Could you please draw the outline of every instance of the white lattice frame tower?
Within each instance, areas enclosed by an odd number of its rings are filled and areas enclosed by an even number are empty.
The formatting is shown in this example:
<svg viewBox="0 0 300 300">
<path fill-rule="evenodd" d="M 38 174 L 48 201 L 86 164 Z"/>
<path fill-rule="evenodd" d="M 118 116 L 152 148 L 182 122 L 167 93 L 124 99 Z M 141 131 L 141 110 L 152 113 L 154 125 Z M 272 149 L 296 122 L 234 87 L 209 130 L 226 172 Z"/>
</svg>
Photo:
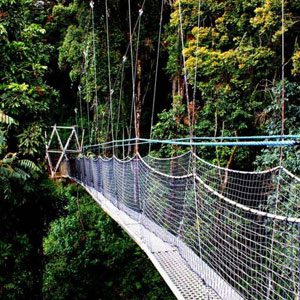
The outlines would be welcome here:
<svg viewBox="0 0 300 300">
<path fill-rule="evenodd" d="M 57 177 L 58 171 L 61 164 L 64 158 L 68 161 L 68 154 L 78 154 L 82 153 L 82 149 L 84 132 L 82 134 L 82 139 L 80 143 L 79 141 L 78 134 L 76 126 L 61 126 L 53 125 L 52 130 L 49 140 L 46 144 L 46 156 L 51 173 L 51 178 Z M 63 145 L 59 130 L 68 131 L 70 133 L 66 141 L 65 145 Z M 51 149 L 51 145 L 55 137 L 57 140 L 59 145 L 59 149 Z M 60 159 L 54 164 L 51 158 L 51 154 L 58 154 Z M 75 149 L 70 149 L 70 142 L 75 138 Z M 46 138 L 47 141 L 47 134 L 45 134 Z"/>
</svg>

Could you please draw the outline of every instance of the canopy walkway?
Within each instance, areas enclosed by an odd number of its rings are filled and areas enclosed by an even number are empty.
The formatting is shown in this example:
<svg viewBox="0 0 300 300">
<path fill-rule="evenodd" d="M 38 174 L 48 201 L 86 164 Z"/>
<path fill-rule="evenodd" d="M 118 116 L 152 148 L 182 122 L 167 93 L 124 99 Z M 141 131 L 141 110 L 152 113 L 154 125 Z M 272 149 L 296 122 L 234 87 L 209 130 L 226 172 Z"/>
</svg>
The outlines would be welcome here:
<svg viewBox="0 0 300 300">
<path fill-rule="evenodd" d="M 100 205 L 133 239 L 146 253 L 178 299 L 300 299 L 300 225 L 299 210 L 300 180 L 281 166 L 262 172 L 241 172 L 215 166 L 204 161 L 191 152 L 169 159 L 159 159 L 149 156 L 142 158 L 138 153 L 134 158 L 121 160 L 117 158 L 89 157 L 84 156 L 63 161 L 68 165 L 64 170 L 64 175 L 80 183 Z"/>
<path fill-rule="evenodd" d="M 83 69 L 85 74 L 91 65 L 94 71 L 94 96 L 86 98 L 88 144 L 100 142 L 100 134 L 104 136 L 105 143 L 85 146 L 83 135 L 80 143 L 74 127 L 64 127 L 72 131 L 64 147 L 58 132 L 59 127 L 54 126 L 47 149 L 47 156 L 52 176 L 61 168 L 61 174 L 74 180 L 82 185 L 111 217 L 117 221 L 146 253 L 178 299 L 271 300 L 300 300 L 300 223 L 299 212 L 300 180 L 283 167 L 283 147 L 299 146 L 299 136 L 285 136 L 285 53 L 284 44 L 285 24 L 284 1 L 282 1 L 282 48 L 281 105 L 281 134 L 276 136 L 248 137 L 223 137 L 224 129 L 221 137 L 195 137 L 196 120 L 194 113 L 196 105 L 198 60 L 197 53 L 201 44 L 197 35 L 195 51 L 195 74 L 188 72 L 186 65 L 186 40 L 183 26 L 184 18 L 180 0 L 178 2 L 180 58 L 182 62 L 181 71 L 183 75 L 183 95 L 179 95 L 186 103 L 189 137 L 175 140 L 153 140 L 153 123 L 155 111 L 163 18 L 164 0 L 161 4 L 150 127 L 150 139 L 142 139 L 140 133 L 142 98 L 138 73 L 139 45 L 141 22 L 146 1 L 140 6 L 136 23 L 132 22 L 131 1 L 128 0 L 129 42 L 118 68 L 114 84 L 112 80 L 108 0 L 105 0 L 105 24 L 107 44 L 108 100 L 106 114 L 99 118 L 99 111 L 94 14 L 94 1 L 90 2 L 90 19 L 92 26 L 92 45 L 87 44 L 84 52 Z M 185 148 L 229 146 L 254 146 L 281 147 L 278 167 L 262 172 L 241 172 L 215 166 L 204 161 L 191 152 L 168 159 L 158 159 L 150 156 L 140 157 L 139 146 L 148 143 L 150 152 L 152 144 L 174 145 Z M 131 63 L 132 83 L 130 113 L 122 106 L 126 60 Z M 113 158 L 83 156 L 71 159 L 70 154 L 87 152 L 88 148 L 105 154 L 107 149 L 112 149 Z M 83 127 L 82 93 L 79 85 L 79 115 L 75 111 L 77 126 L 80 118 L 81 132 L 85 131 Z M 134 145 L 135 157 L 121 160 L 114 156 L 116 149 L 123 148 L 123 158 L 127 147 L 130 155 Z M 200 29 L 202 1 L 198 1 L 197 27 Z M 54 137 L 58 138 L 58 146 L 53 151 L 49 148 Z M 53 153 L 58 156 L 54 163 L 50 160 Z M 72 138 L 76 149 L 69 149 Z M 86 89 L 90 90 L 90 83 L 86 79 Z M 123 126 L 118 126 L 124 114 Z M 117 86 L 120 93 L 114 92 Z"/>
</svg>

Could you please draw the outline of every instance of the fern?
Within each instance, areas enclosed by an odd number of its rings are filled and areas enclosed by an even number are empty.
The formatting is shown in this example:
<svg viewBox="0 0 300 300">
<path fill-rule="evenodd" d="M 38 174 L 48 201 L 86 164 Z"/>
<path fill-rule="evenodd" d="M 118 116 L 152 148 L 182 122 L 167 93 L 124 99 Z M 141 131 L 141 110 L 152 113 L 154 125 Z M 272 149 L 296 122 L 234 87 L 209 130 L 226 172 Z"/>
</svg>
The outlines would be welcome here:
<svg viewBox="0 0 300 300">
<path fill-rule="evenodd" d="M 12 178 L 20 180 L 24 180 L 24 181 L 30 177 L 30 175 L 22 169 L 17 167 L 16 168 L 15 166 L 14 171 L 11 177 Z"/>
<path fill-rule="evenodd" d="M 0 185 L 2 193 L 3 193 L 4 199 L 9 199 L 12 192 L 10 180 L 9 182 L 8 178 L 2 176 L 2 178 L 0 175 Z M 0 166 L 0 171 L 1 171 L 1 167 Z M 1 175 L 1 172 L 0 173 Z"/>
<path fill-rule="evenodd" d="M 1 160 L 0 158 L 0 177 L 9 179 L 10 178 L 21 180 L 25 180 L 27 179 L 33 174 L 40 171 L 40 168 L 32 161 L 27 159 L 23 159 L 19 160 L 16 153 L 9 153 Z"/>
<path fill-rule="evenodd" d="M 4 147 L 6 142 L 5 136 L 4 136 L 3 132 L 0 131 L 0 151 L 2 146 L 3 147 Z"/>
<path fill-rule="evenodd" d="M 40 169 L 33 161 L 26 159 L 22 159 L 24 160 L 19 160 L 18 163 L 19 166 L 26 169 L 30 171 L 37 172 L 41 171 L 40 170 Z"/>
<path fill-rule="evenodd" d="M 9 167 L 5 166 L 0 164 L 0 176 L 3 178 L 7 178 L 11 177 L 12 171 Z"/>
<path fill-rule="evenodd" d="M 11 117 L 7 115 L 1 110 L 0 111 L 0 123 L 3 123 L 9 125 L 13 124 L 17 124 L 16 120 L 15 120 Z"/>
</svg>

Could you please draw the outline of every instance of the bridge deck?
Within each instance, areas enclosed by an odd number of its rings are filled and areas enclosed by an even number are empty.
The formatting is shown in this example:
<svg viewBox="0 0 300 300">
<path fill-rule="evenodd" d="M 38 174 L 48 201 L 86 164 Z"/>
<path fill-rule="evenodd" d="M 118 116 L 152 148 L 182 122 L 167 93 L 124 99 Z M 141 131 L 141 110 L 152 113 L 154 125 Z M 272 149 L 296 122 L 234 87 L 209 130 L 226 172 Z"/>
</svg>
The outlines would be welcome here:
<svg viewBox="0 0 300 300">
<path fill-rule="evenodd" d="M 221 300 L 221 297 L 211 288 L 206 285 L 199 277 L 196 273 L 191 270 L 185 260 L 181 257 L 176 248 L 165 242 L 150 231 L 138 222 L 134 220 L 127 214 L 123 211 L 120 210 L 101 194 L 91 187 L 86 186 L 82 184 L 82 185 L 93 198 L 102 208 L 105 212 L 117 222 L 141 248 L 147 255 L 177 298 L 177 299 L 200 300 Z M 145 237 L 147 237 L 147 241 L 145 241 Z"/>
</svg>

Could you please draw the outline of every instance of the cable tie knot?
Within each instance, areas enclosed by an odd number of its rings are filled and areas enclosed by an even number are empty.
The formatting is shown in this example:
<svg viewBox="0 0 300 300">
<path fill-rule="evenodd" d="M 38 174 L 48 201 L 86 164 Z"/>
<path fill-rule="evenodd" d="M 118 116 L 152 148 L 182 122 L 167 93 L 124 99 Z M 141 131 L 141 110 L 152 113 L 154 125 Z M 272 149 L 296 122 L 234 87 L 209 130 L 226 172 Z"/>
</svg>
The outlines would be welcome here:
<svg viewBox="0 0 300 300">
<path fill-rule="evenodd" d="M 140 9 L 139 12 L 139 16 L 142 16 L 143 13 L 143 9 Z"/>
<path fill-rule="evenodd" d="M 81 92 L 82 88 L 80 84 L 78 87 L 78 91 Z"/>
<path fill-rule="evenodd" d="M 90 1 L 90 6 L 92 10 L 94 7 L 94 2 L 92 1 Z"/>
<path fill-rule="evenodd" d="M 123 56 L 122 61 L 123 59 L 123 63 L 127 61 L 127 57 L 125 56 Z"/>
<path fill-rule="evenodd" d="M 112 88 L 110 91 L 110 95 L 112 96 L 114 92 L 114 90 Z"/>
</svg>

